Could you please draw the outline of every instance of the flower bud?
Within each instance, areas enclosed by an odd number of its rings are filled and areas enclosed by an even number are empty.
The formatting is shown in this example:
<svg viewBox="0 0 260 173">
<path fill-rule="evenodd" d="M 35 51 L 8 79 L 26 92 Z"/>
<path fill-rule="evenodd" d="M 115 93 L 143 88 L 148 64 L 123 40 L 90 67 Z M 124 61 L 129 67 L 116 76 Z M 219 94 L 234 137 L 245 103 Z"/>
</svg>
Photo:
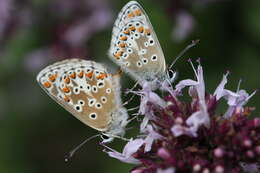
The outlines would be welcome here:
<svg viewBox="0 0 260 173">
<path fill-rule="evenodd" d="M 220 148 L 216 148 L 214 151 L 214 156 L 218 158 L 219 158 L 223 157 L 224 153 L 224 150 Z"/>
<path fill-rule="evenodd" d="M 160 148 L 157 152 L 157 155 L 162 158 L 166 160 L 170 158 L 171 156 L 168 151 L 164 148 Z"/>
<path fill-rule="evenodd" d="M 224 167 L 220 165 L 219 165 L 215 167 L 215 172 L 218 173 L 224 173 Z"/>
<path fill-rule="evenodd" d="M 196 163 L 193 167 L 193 171 L 195 172 L 199 172 L 201 169 L 201 165 L 197 163 L 197 165 Z"/>
</svg>

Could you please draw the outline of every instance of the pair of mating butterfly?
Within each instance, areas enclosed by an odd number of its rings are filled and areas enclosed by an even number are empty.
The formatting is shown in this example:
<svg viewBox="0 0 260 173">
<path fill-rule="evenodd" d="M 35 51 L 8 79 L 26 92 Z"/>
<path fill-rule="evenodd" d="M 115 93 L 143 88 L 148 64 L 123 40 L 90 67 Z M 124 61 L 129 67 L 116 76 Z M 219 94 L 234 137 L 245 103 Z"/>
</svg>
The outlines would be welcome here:
<svg viewBox="0 0 260 173">
<path fill-rule="evenodd" d="M 105 142 L 111 141 L 114 137 L 123 136 L 125 132 L 125 127 L 129 121 L 127 112 L 121 102 L 119 76 L 118 74 L 109 74 L 103 65 L 95 62 L 77 59 L 70 59 L 58 62 L 43 69 L 37 76 L 37 80 L 42 88 L 58 103 L 78 119 L 87 125 L 105 134 L 109 138 Z M 154 88 L 158 88 L 156 81 L 171 81 L 173 78 L 166 69 L 166 65 L 164 56 L 158 40 L 146 13 L 140 5 L 136 1 L 131 1 L 125 5 L 119 14 L 114 26 L 112 34 L 112 39 L 109 54 L 113 61 L 120 66 L 123 71 L 127 72 L 143 86 L 145 82 L 151 82 Z"/>
</svg>

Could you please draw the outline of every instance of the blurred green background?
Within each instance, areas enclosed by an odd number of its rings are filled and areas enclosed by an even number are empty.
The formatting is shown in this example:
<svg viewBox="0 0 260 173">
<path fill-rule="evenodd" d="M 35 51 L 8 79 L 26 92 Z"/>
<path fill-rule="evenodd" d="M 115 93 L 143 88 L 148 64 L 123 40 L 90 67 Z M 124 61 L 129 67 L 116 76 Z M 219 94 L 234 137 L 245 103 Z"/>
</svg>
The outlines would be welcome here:
<svg viewBox="0 0 260 173">
<path fill-rule="evenodd" d="M 74 57 L 80 57 L 108 64 L 116 69 L 107 56 L 113 23 L 119 11 L 127 1 L 121 0 L 0 0 L 0 148 L 0 173 L 19 173 L 81 172 L 110 173 L 117 173 L 128 172 L 132 166 L 120 162 L 107 156 L 98 145 L 98 139 L 91 141 L 80 150 L 68 163 L 64 163 L 64 155 L 87 137 L 97 133 L 84 125 L 59 106 L 41 90 L 35 79 L 38 72 L 47 65 L 59 60 Z M 222 78 L 222 74 L 228 70 L 232 73 L 229 77 L 228 88 L 235 90 L 239 79 L 243 79 L 242 87 L 250 93 L 260 86 L 260 0 L 252 0 L 144 0 L 140 2 L 148 14 L 164 51 L 167 63 L 170 63 L 179 52 L 194 39 L 201 39 L 199 45 L 192 49 L 181 59 L 176 63 L 175 67 L 179 73 L 178 80 L 193 77 L 193 72 L 187 61 L 188 57 L 194 60 L 200 57 L 204 70 L 208 92 L 213 92 L 215 88 Z M 258 92 L 250 101 L 248 105 L 258 107 L 252 115 L 257 116 L 260 112 L 260 96 Z M 123 89 L 128 87 L 134 82 L 129 83 L 129 77 L 123 76 Z M 121 142 L 115 141 L 111 146 L 120 150 Z"/>
</svg>

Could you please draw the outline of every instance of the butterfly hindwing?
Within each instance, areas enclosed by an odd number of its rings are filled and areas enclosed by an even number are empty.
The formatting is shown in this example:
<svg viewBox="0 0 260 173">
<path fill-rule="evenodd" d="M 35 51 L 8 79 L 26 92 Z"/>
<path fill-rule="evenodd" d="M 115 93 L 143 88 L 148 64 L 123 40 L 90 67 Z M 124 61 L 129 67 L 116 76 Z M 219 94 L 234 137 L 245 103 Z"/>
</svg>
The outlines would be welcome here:
<svg viewBox="0 0 260 173">
<path fill-rule="evenodd" d="M 87 125 L 97 130 L 102 131 L 107 131 L 110 127 L 112 119 L 111 115 L 118 107 L 118 100 L 120 101 L 115 91 L 117 91 L 117 87 L 113 82 L 113 76 L 107 72 L 107 70 L 101 65 L 92 61 L 81 60 L 77 59 L 71 59 L 58 62 L 43 69 L 37 76 L 37 80 L 42 88 L 58 103 L 77 118 Z"/>
<path fill-rule="evenodd" d="M 164 74 L 166 69 L 165 60 L 162 50 L 156 35 L 150 22 L 148 17 L 142 7 L 136 1 L 132 1 L 125 5 L 119 14 L 114 26 L 112 34 L 112 39 L 109 54 L 112 59 L 124 70 L 128 72 L 137 80 L 151 80 L 154 76 Z"/>
</svg>

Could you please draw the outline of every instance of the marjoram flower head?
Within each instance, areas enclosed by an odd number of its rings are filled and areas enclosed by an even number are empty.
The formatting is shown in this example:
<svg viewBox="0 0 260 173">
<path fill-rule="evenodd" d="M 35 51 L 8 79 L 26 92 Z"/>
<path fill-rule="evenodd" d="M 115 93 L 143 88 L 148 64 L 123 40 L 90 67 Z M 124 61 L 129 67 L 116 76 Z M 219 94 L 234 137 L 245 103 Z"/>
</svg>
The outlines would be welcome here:
<svg viewBox="0 0 260 173">
<path fill-rule="evenodd" d="M 149 97 L 146 102 L 150 105 L 146 107 L 144 119 L 146 123 L 142 123 L 140 133 L 135 139 L 131 139 L 125 146 L 122 153 L 116 151 L 106 146 L 106 152 L 112 157 L 124 162 L 137 165 L 131 171 L 131 173 L 229 173 L 237 173 L 248 172 L 253 173 L 260 172 L 259 166 L 260 164 L 260 118 L 248 118 L 253 110 L 253 107 L 245 107 L 245 105 L 256 92 L 249 94 L 244 90 L 240 89 L 240 81 L 237 91 L 232 91 L 225 88 L 227 81 L 228 73 L 224 75 L 222 80 L 212 95 L 205 91 L 205 85 L 202 66 L 199 64 L 196 70 L 191 62 L 195 75 L 195 79 L 185 79 L 176 84 L 174 89 L 175 97 L 171 94 L 161 99 L 168 103 L 163 107 L 154 104 L 154 101 L 149 102 Z M 218 106 L 221 101 L 226 101 L 228 106 L 227 110 L 221 114 L 216 113 Z M 183 101 L 182 95 L 184 88 L 188 88 L 188 94 L 192 101 Z"/>
</svg>

